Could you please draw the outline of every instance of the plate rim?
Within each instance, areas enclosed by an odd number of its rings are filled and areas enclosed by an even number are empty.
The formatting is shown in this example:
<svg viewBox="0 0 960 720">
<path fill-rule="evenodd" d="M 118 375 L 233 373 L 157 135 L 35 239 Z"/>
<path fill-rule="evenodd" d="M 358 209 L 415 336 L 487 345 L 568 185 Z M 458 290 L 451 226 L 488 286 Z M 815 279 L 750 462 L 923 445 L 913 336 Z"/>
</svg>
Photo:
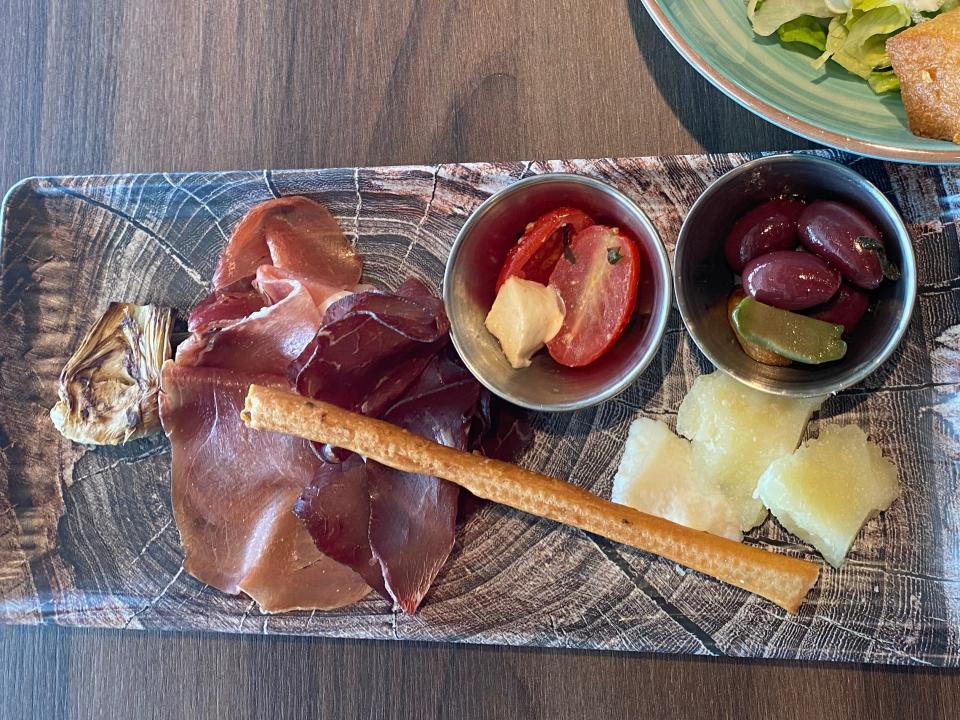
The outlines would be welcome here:
<svg viewBox="0 0 960 720">
<path fill-rule="evenodd" d="M 659 0 L 642 0 L 643 6 L 660 31 L 683 58 L 700 74 L 728 97 L 760 117 L 783 129 L 810 140 L 835 148 L 882 160 L 888 161 L 943 165 L 960 165 L 960 145 L 956 152 L 936 150 L 912 150 L 886 144 L 870 142 L 827 130 L 814 124 L 793 117 L 781 111 L 750 91 L 737 85 L 709 63 L 683 38 L 667 17 Z"/>
</svg>

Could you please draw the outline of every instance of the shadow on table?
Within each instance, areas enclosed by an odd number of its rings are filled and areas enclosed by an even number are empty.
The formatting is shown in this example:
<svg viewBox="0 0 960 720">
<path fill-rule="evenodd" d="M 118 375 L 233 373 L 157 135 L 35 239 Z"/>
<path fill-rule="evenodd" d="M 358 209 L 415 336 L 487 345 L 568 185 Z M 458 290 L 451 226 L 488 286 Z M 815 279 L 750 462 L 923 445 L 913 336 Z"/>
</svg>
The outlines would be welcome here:
<svg viewBox="0 0 960 720">
<path fill-rule="evenodd" d="M 785 131 L 755 115 L 728 98 L 687 64 L 663 35 L 643 7 L 641 0 L 626 0 L 634 35 L 647 67 L 660 93 L 683 125 L 707 152 L 725 152 L 798 149 L 817 147 L 814 143 Z"/>
</svg>

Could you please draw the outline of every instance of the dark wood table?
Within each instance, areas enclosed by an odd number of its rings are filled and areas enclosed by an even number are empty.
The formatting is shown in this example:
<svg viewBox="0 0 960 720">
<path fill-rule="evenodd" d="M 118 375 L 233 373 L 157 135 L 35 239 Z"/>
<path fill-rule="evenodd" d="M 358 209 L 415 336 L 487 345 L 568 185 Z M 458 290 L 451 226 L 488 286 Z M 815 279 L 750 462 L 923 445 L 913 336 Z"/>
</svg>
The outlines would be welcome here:
<svg viewBox="0 0 960 720">
<path fill-rule="evenodd" d="M 0 186 L 26 175 L 415 163 L 498 159 L 615 156 L 804 148 L 810 145 L 737 107 L 688 68 L 657 31 L 636 0 L 626 2 L 402 0 L 386 3 L 352 0 L 288 3 L 166 0 L 5 0 L 0 6 Z M 0 637 L 0 717 L 351 717 L 697 718 L 956 718 L 960 704 L 960 677 L 956 672 L 739 661 L 534 649 L 178 634 L 1 627 Z"/>
</svg>

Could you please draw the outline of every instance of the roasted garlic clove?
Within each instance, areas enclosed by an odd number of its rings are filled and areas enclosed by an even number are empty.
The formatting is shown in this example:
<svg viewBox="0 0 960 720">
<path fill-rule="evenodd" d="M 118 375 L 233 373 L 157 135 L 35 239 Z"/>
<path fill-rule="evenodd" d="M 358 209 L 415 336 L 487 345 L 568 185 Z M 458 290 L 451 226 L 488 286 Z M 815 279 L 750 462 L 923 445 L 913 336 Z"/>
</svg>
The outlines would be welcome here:
<svg viewBox="0 0 960 720">
<path fill-rule="evenodd" d="M 171 309 L 149 305 L 144 306 L 113 302 L 86 335 L 62 371 L 58 389 L 59 401 L 50 411 L 52 422 L 65 437 L 79 443 L 99 445 L 120 444 L 132 439 L 160 430 L 158 403 L 161 365 L 171 354 L 170 335 L 172 323 Z"/>
</svg>

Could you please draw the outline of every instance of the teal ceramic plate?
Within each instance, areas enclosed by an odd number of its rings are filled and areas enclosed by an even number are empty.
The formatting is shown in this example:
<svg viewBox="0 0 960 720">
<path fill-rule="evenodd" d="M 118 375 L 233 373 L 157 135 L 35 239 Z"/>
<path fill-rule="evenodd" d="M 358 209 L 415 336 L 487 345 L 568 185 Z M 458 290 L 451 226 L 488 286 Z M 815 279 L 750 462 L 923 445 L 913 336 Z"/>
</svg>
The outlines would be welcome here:
<svg viewBox="0 0 960 720">
<path fill-rule="evenodd" d="M 661 30 L 687 61 L 718 88 L 737 102 L 776 125 L 817 142 L 861 154 L 890 160 L 942 164 L 960 164 L 960 146 L 949 142 L 918 138 L 910 132 L 899 93 L 876 96 L 865 83 L 835 66 L 819 71 L 812 66 L 809 54 L 784 47 L 774 38 L 760 38 L 755 36 L 746 17 L 745 2 L 741 0 L 643 0 L 645 7 Z"/>
</svg>

